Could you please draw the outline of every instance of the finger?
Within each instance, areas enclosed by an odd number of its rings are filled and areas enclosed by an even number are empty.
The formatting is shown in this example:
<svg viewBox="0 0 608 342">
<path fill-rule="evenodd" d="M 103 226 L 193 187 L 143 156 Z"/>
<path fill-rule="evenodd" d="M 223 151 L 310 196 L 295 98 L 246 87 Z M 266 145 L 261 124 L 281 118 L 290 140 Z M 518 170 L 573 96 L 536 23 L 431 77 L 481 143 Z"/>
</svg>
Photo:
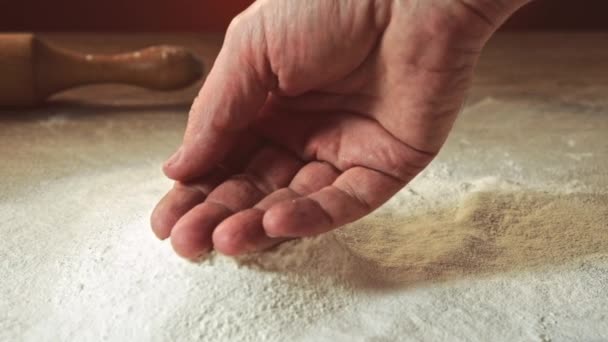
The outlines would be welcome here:
<svg viewBox="0 0 608 342">
<path fill-rule="evenodd" d="M 286 186 L 292 180 L 294 176 L 303 166 L 303 162 L 292 154 L 284 149 L 274 146 L 266 146 L 257 153 L 242 173 L 234 176 L 220 186 L 210 194 L 209 199 L 222 204 L 230 208 L 236 212 L 251 207 L 268 194 Z"/>
<path fill-rule="evenodd" d="M 186 213 L 195 206 L 203 202 L 211 191 L 218 185 L 228 178 L 231 172 L 228 168 L 218 167 L 203 179 L 190 183 L 175 182 L 174 186 L 159 202 L 154 209 L 151 216 L 151 222 L 152 230 L 159 239 L 163 240 L 169 237 L 172 229 L 177 221 Z"/>
<path fill-rule="evenodd" d="M 212 202 L 203 202 L 193 208 L 179 219 L 171 231 L 171 243 L 177 254 L 184 258 L 194 260 L 198 259 L 211 251 L 212 245 L 210 238 L 214 228 L 223 220 L 233 213 L 231 210 L 220 204 Z"/>
<path fill-rule="evenodd" d="M 275 237 L 300 237 L 317 235 L 356 220 L 371 212 L 377 208 L 404 186 L 405 182 L 377 171 L 360 167 L 354 167 L 343 173 L 333 184 L 307 196 L 291 201 L 282 202 L 269 209 L 264 216 L 263 223 L 267 235 Z"/>
<path fill-rule="evenodd" d="M 307 164 L 298 172 L 288 187 L 280 189 L 267 196 L 252 208 L 238 213 L 230 217 L 221 223 L 213 233 L 213 243 L 215 249 L 226 255 L 235 255 L 263 250 L 287 240 L 286 238 L 270 238 L 264 230 L 263 223 L 264 212 L 276 204 L 296 199 L 319 190 L 324 187 L 333 183 L 340 173 L 329 164 L 315 161 Z"/>
<path fill-rule="evenodd" d="M 207 195 L 197 190 L 185 189 L 179 189 L 173 188 L 161 199 L 154 209 L 151 216 L 150 221 L 152 229 L 157 238 L 163 240 L 169 237 L 171 230 L 180 217 L 182 216 L 196 205 L 203 202 L 206 196 Z"/>
<path fill-rule="evenodd" d="M 235 175 L 218 186 L 208 195 L 204 203 L 200 205 L 201 209 L 193 210 L 193 213 L 188 212 L 176 224 L 171 233 L 172 244 L 178 254 L 187 258 L 196 258 L 211 249 L 213 229 L 226 218 L 240 211 L 250 208 L 268 194 L 286 185 L 292 179 L 294 174 L 301 168 L 302 162 L 287 152 L 274 147 L 266 147 L 259 151 L 242 174 Z"/>
<path fill-rule="evenodd" d="M 263 106 L 268 94 L 275 86 L 276 82 L 265 58 L 263 35 L 253 34 L 246 15 L 230 25 L 224 44 L 208 77 L 191 109 L 184 139 L 180 149 L 164 164 L 164 172 L 170 178 L 183 181 L 196 178 L 212 169 L 235 145 L 236 140 L 241 136 L 243 131 L 258 114 L 259 109 Z"/>
<path fill-rule="evenodd" d="M 151 225 L 154 233 L 160 239 L 165 239 L 169 237 L 172 229 L 177 221 L 186 213 L 195 206 L 203 202 L 209 193 L 218 185 L 227 179 L 230 175 L 242 172 L 249 161 L 254 151 L 259 148 L 260 142 L 247 136 L 242 139 L 242 144 L 211 172 L 207 175 L 197 180 L 186 183 L 179 182 L 175 182 L 174 187 L 162 198 L 153 211 L 151 218 Z"/>
<path fill-rule="evenodd" d="M 251 208 L 232 215 L 221 223 L 213 233 L 212 239 L 214 248 L 219 252 L 225 255 L 234 256 L 268 248 L 285 240 L 269 238 L 264 232 L 262 221 L 264 214 L 263 210 L 256 208 Z"/>
</svg>

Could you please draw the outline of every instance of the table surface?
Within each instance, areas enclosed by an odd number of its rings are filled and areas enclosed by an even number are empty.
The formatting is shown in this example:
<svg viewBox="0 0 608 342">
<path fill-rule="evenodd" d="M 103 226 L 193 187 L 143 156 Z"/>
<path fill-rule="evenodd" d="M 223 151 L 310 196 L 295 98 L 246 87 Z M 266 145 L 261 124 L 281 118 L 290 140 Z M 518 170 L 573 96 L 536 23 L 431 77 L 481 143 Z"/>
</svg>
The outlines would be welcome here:
<svg viewBox="0 0 608 342">
<path fill-rule="evenodd" d="M 53 98 L 42 108 L 27 110 L 0 110 L 0 175 L 1 261 L 0 340 L 87 340 L 132 338 L 137 340 L 246 339 L 284 340 L 291 338 L 345 339 L 350 334 L 376 340 L 410 339 L 415 340 L 608 340 L 608 221 L 595 228 L 595 246 L 580 245 L 573 260 L 543 260 L 536 268 L 468 277 L 447 282 L 437 279 L 384 290 L 352 287 L 343 279 L 329 285 L 308 279 L 315 266 L 298 264 L 296 274 L 285 278 L 292 270 L 268 271 L 239 267 L 226 258 L 196 266 L 174 257 L 168 244 L 153 240 L 146 221 L 154 202 L 171 185 L 160 173 L 160 165 L 180 142 L 190 103 L 201 83 L 179 92 L 157 93 L 126 86 L 94 86 L 68 91 Z M 458 203 L 468 187 L 493 190 L 507 186 L 536 191 L 608 195 L 608 33 L 502 33 L 491 40 L 480 61 L 472 92 L 453 132 L 437 160 L 410 186 L 423 196 L 418 207 L 439 205 L 443 199 Z M 221 45 L 221 35 L 72 35 L 50 34 L 43 37 L 65 47 L 93 53 L 117 52 L 160 43 L 182 44 L 195 50 L 209 69 Z M 280 307 L 270 311 L 260 304 L 269 296 L 259 279 L 265 279 L 278 288 L 271 295 L 286 301 L 302 298 L 300 316 L 287 315 L 290 311 Z M 236 281 L 252 283 L 246 292 L 226 292 Z M 293 276 L 307 278 L 296 286 L 291 283 Z M 307 324 L 290 324 L 301 317 Z M 221 297 L 222 304 L 210 300 Z M 436 189 L 445 189 L 444 197 Z"/>
</svg>

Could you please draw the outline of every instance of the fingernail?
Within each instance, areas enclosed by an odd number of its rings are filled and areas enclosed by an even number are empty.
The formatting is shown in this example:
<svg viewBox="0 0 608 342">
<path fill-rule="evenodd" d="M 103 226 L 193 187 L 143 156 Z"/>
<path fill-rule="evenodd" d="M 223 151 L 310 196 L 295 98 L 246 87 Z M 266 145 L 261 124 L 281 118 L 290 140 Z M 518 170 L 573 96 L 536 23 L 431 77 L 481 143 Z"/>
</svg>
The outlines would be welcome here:
<svg viewBox="0 0 608 342">
<path fill-rule="evenodd" d="M 182 147 L 180 147 L 164 164 L 165 167 L 169 167 L 178 162 L 181 156 L 182 152 Z"/>
</svg>

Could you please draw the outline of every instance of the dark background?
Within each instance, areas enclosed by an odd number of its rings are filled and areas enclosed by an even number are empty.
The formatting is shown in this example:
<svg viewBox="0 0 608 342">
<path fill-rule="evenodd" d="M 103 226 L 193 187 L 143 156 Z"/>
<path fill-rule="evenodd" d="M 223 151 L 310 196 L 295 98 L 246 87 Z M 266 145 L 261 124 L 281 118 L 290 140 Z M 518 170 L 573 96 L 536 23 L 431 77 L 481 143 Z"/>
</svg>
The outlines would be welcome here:
<svg viewBox="0 0 608 342">
<path fill-rule="evenodd" d="M 0 4 L 0 31 L 223 31 L 234 16 L 248 6 L 252 0 L 30 0 L 15 1 L 10 0 L 3 0 L 4 4 Z M 523 9 L 505 25 L 505 29 L 558 30 L 608 30 L 608 0 L 536 0 Z"/>
</svg>

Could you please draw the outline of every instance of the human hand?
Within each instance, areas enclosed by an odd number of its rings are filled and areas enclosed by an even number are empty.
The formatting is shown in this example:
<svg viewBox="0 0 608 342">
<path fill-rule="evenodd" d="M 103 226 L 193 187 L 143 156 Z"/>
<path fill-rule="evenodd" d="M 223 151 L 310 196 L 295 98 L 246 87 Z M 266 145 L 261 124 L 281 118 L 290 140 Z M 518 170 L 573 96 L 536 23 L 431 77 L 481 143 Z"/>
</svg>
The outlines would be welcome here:
<svg viewBox="0 0 608 342">
<path fill-rule="evenodd" d="M 265 249 L 287 239 L 320 234 L 361 218 L 377 208 L 402 188 L 427 166 L 442 146 L 464 101 L 481 48 L 495 30 L 525 0 L 507 4 L 491 0 L 332 1 L 322 0 L 300 1 L 260 0 L 231 23 L 220 54 L 191 110 L 183 144 L 164 167 L 165 174 L 176 181 L 174 188 L 159 202 L 152 216 L 152 228 L 161 240 L 170 237 L 176 253 L 194 260 L 213 249 L 232 255 Z"/>
</svg>

